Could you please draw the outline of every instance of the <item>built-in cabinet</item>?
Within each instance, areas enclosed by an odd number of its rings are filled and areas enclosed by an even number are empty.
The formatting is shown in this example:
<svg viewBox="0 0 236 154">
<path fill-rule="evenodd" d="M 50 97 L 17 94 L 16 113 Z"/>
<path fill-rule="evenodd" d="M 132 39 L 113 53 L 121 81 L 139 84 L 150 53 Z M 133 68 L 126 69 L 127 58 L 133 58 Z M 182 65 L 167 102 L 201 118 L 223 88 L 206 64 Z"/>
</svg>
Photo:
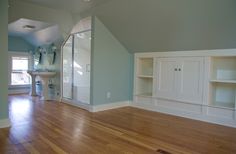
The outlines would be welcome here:
<svg viewBox="0 0 236 154">
<path fill-rule="evenodd" d="M 194 51 L 157 53 L 135 53 L 135 60 L 134 92 L 133 106 L 165 113 L 211 122 L 231 126 L 236 127 L 236 54 L 236 50 L 217 50 L 215 51 L 199 51 L 196 54 Z"/>
<path fill-rule="evenodd" d="M 178 59 L 176 58 L 157 58 L 156 61 L 155 65 L 156 71 L 155 75 L 156 77 L 155 87 L 156 86 L 155 92 L 155 96 L 160 97 L 158 98 L 175 99 L 177 95 L 177 85 L 178 79 L 177 74 L 179 70 L 178 65 Z"/>
<path fill-rule="evenodd" d="M 155 96 L 162 98 L 169 99 L 173 99 L 181 101 L 196 103 L 201 103 L 203 98 L 202 99 L 203 93 L 203 63 L 203 57 L 186 57 L 184 58 L 158 58 L 157 57 L 155 66 L 156 70 L 156 80 L 157 78 L 156 87 L 156 91 Z"/>
</svg>

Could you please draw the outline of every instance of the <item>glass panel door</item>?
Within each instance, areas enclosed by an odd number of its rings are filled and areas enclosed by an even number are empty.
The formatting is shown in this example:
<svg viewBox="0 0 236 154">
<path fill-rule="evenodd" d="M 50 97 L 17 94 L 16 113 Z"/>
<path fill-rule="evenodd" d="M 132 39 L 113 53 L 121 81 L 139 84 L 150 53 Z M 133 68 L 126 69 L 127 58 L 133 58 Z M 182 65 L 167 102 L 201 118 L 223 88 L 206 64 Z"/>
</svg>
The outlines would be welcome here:
<svg viewBox="0 0 236 154">
<path fill-rule="evenodd" d="M 63 71 L 62 75 L 63 81 L 62 94 L 63 98 L 65 98 L 72 99 L 73 97 L 73 64 L 73 38 L 71 35 L 64 45 L 62 51 L 62 63 Z"/>
<path fill-rule="evenodd" d="M 75 34 L 74 35 L 74 68 L 73 75 L 74 73 L 73 83 L 74 87 L 73 88 L 74 92 L 73 93 L 74 98 L 72 99 L 76 100 L 76 102 L 89 104 L 90 102 L 90 67 L 91 47 L 91 31 L 85 31 L 87 32 L 83 32 Z"/>
</svg>

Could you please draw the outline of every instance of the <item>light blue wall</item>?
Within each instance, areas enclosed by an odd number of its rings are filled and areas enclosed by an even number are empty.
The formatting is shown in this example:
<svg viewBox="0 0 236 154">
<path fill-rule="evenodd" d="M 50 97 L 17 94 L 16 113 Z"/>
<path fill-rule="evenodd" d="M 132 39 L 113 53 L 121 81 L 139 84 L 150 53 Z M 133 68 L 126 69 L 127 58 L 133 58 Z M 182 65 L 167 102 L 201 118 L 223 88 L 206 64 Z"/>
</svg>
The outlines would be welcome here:
<svg viewBox="0 0 236 154">
<path fill-rule="evenodd" d="M 20 37 L 10 36 L 8 36 L 8 50 L 11 51 L 20 52 L 24 52 L 33 51 L 34 50 L 34 46 L 33 46 Z"/>
<path fill-rule="evenodd" d="M 8 92 L 8 49 L 7 48 L 8 40 L 8 0 L 1 0 L 0 3 L 0 22 L 1 20 L 0 27 L 0 54 L 1 52 L 0 61 L 0 70 L 1 74 L 0 81 L 0 88 L 1 86 L 0 93 L 0 119 L 4 119 L 8 118 L 8 102 L 7 98 Z"/>
<path fill-rule="evenodd" d="M 93 37 L 94 37 L 92 49 L 92 63 L 91 86 L 92 84 L 91 91 L 91 101 L 93 105 L 106 104 L 115 102 L 131 100 L 132 90 L 132 76 L 133 72 L 132 69 L 133 59 L 133 55 L 128 52 L 101 22 L 96 18 L 94 18 L 93 22 Z M 111 96 L 108 100 L 107 96 L 107 92 L 111 92 Z"/>
</svg>

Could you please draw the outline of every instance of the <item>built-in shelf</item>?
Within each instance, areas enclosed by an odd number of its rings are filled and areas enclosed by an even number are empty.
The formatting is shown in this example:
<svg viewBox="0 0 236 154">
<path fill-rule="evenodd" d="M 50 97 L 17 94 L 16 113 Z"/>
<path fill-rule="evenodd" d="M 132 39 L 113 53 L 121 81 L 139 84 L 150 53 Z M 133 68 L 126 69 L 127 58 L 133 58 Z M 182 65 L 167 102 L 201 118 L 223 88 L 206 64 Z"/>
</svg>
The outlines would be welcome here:
<svg viewBox="0 0 236 154">
<path fill-rule="evenodd" d="M 152 97 L 152 93 L 144 93 L 140 94 L 136 94 L 136 96 L 148 97 Z"/>
<path fill-rule="evenodd" d="M 143 57 L 136 59 L 136 70 L 135 91 L 135 95 L 137 96 L 150 97 L 152 96 L 153 86 L 153 58 Z"/>
<path fill-rule="evenodd" d="M 153 58 L 138 58 L 137 61 L 138 65 L 137 66 L 137 73 L 142 75 L 145 76 L 152 76 L 153 74 Z"/>
<path fill-rule="evenodd" d="M 236 57 L 234 56 L 232 57 L 212 57 L 211 60 L 211 72 L 210 79 L 211 77 L 210 84 L 210 95 L 209 106 L 217 107 L 227 109 L 235 109 L 236 99 Z"/>
<path fill-rule="evenodd" d="M 153 76 L 145 75 L 139 75 L 136 77 L 143 78 L 153 78 Z"/>
<path fill-rule="evenodd" d="M 217 80 L 213 79 L 215 80 L 210 80 L 210 82 L 217 83 L 229 83 L 236 84 L 236 80 L 228 80 L 216 79 Z"/>
<path fill-rule="evenodd" d="M 211 60 L 211 79 L 224 80 L 236 80 L 236 56 L 232 56 L 234 57 L 212 57 Z"/>
<path fill-rule="evenodd" d="M 226 108 L 230 108 L 233 109 L 235 108 L 236 100 L 236 84 L 227 83 L 223 82 L 211 82 L 210 87 L 210 98 L 209 105 L 214 106 Z"/>
<path fill-rule="evenodd" d="M 230 109 L 235 109 L 235 102 L 213 102 L 209 105 L 211 106 L 219 108 Z"/>
</svg>

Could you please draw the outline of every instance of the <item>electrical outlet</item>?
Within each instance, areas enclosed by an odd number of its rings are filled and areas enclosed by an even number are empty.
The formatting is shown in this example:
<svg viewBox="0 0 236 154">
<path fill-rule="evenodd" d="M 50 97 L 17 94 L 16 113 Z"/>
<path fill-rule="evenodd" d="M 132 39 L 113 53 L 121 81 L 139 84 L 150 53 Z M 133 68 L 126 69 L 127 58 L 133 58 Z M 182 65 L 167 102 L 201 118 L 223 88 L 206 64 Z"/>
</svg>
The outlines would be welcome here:
<svg viewBox="0 0 236 154">
<path fill-rule="evenodd" d="M 109 92 L 107 92 L 107 98 L 108 100 L 111 96 L 111 93 Z"/>
</svg>

